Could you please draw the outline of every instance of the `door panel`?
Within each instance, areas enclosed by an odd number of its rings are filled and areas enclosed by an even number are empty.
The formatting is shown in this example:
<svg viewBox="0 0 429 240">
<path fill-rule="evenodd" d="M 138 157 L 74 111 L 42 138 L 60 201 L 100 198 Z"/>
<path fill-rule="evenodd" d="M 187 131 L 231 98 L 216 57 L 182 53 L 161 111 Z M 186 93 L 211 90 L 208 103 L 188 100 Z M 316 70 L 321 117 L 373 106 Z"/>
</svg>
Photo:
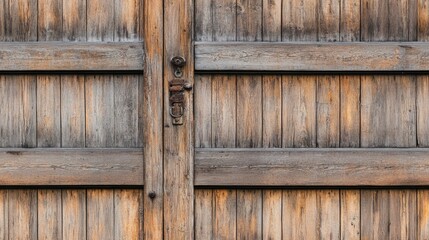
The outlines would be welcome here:
<svg viewBox="0 0 429 240">
<path fill-rule="evenodd" d="M 2 74 L 0 78 L 0 117 L 5 120 L 0 122 L 0 147 L 25 148 L 118 148 L 142 148 L 143 107 L 143 80 L 142 73 L 66 72 L 57 71 L 53 73 L 24 73 Z M 90 188 L 83 186 L 64 186 L 65 189 L 45 187 L 27 189 L 22 186 L 0 190 L 0 239 L 138 239 L 142 236 L 143 216 L 143 186 L 107 188 L 99 189 L 95 186 Z M 119 1 L 73 0 L 36 0 L 8 1 L 0 1 L 0 14 L 2 18 L 0 25 L 0 41 L 7 42 L 52 41 L 75 42 L 138 42 L 142 40 L 141 20 L 142 16 L 142 1 L 132 0 Z"/>
</svg>

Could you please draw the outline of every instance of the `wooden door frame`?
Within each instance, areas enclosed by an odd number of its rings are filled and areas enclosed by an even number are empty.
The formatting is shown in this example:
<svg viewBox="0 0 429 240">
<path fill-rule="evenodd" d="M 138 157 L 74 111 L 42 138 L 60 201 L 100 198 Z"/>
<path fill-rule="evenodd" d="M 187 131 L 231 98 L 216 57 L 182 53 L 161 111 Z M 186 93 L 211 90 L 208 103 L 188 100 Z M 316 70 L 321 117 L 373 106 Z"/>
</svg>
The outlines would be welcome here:
<svg viewBox="0 0 429 240">
<path fill-rule="evenodd" d="M 193 74 L 194 70 L 192 37 L 193 33 L 193 0 L 178 1 L 174 0 L 144 0 L 144 47 L 146 55 L 144 74 L 144 146 L 145 172 L 144 180 L 145 184 L 144 197 L 144 239 L 194 239 L 193 220 L 193 203 L 194 199 L 193 170 L 194 163 L 193 136 L 193 102 L 192 91 L 185 93 L 183 125 L 173 125 L 169 112 L 169 81 L 174 78 L 174 69 L 169 60 L 175 56 L 183 57 L 188 61 L 183 68 L 183 78 L 193 85 Z"/>
</svg>

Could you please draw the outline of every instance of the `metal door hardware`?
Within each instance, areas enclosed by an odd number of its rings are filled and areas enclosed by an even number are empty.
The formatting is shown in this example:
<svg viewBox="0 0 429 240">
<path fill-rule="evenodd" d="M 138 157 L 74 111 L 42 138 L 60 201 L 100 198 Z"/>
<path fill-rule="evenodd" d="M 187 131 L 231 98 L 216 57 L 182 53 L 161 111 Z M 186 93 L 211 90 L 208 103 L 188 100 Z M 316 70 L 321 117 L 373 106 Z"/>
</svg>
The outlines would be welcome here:
<svg viewBox="0 0 429 240">
<path fill-rule="evenodd" d="M 171 59 L 171 62 L 174 67 L 174 76 L 177 78 L 181 78 L 183 75 L 182 67 L 185 66 L 186 62 L 185 58 L 178 56 L 176 56 Z"/>
<path fill-rule="evenodd" d="M 182 79 L 174 79 L 169 82 L 169 87 L 170 97 L 169 99 L 170 103 L 170 107 L 169 111 L 170 115 L 173 119 L 173 125 L 182 125 L 183 123 L 184 105 L 185 99 L 184 92 L 192 90 L 192 84 L 188 83 L 186 80 Z"/>
</svg>

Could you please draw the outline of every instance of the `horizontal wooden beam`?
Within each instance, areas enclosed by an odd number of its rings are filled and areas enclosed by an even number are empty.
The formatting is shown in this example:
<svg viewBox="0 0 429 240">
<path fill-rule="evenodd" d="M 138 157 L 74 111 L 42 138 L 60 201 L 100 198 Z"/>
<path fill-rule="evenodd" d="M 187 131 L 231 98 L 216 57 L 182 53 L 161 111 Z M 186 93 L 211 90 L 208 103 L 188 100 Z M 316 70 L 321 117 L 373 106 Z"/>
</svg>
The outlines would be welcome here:
<svg viewBox="0 0 429 240">
<path fill-rule="evenodd" d="M 144 59 L 143 46 L 141 42 L 105 43 L 87 43 L 48 42 L 20 42 L 6 43 L 0 43 L 0 71 L 138 71 L 143 70 Z"/>
<path fill-rule="evenodd" d="M 278 71 L 292 72 L 299 71 L 320 72 L 327 71 L 331 72 L 342 71 L 348 72 L 353 71 L 359 72 L 368 71 L 429 71 L 429 43 L 409 42 L 390 42 L 328 43 L 312 42 L 288 43 L 284 42 L 280 43 L 224 42 L 197 42 L 195 45 L 195 70 L 200 71 Z"/>
<path fill-rule="evenodd" d="M 429 186 L 429 149 L 197 149 L 195 159 L 195 184 L 199 186 Z"/>
<path fill-rule="evenodd" d="M 143 185 L 143 153 L 141 149 L 52 149 L 45 149 L 41 148 L 33 149 L 15 149 L 0 149 L 0 186 L 76 186 L 80 185 L 87 186 L 128 186 Z"/>
</svg>

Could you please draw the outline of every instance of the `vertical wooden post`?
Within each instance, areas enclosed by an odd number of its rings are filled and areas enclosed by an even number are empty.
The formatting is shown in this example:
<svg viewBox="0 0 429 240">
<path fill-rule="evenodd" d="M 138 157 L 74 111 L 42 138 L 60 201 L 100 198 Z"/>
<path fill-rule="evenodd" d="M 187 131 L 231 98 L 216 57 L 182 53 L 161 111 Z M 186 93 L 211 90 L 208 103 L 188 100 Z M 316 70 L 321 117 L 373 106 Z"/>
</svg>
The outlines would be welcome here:
<svg viewBox="0 0 429 240">
<path fill-rule="evenodd" d="M 144 103 L 143 110 L 144 122 L 143 127 L 145 174 L 144 180 L 145 184 L 144 191 L 144 239 L 148 240 L 159 239 L 163 239 L 163 201 L 164 196 L 163 191 L 163 96 L 163 47 L 164 43 L 163 38 L 164 31 L 163 24 L 163 1 L 155 0 L 144 0 L 144 12 L 141 26 L 143 27 L 144 41 L 144 45 L 146 57 L 144 72 Z"/>
<path fill-rule="evenodd" d="M 164 195 L 164 239 L 193 239 L 193 194 L 194 196 L 193 185 L 193 104 L 192 91 L 185 92 L 185 97 L 183 121 L 183 125 L 172 125 L 172 118 L 169 113 L 169 81 L 175 78 L 174 73 L 174 68 L 170 62 L 171 59 L 176 56 L 184 57 L 187 62 L 183 69 L 183 75 L 181 78 L 193 85 L 193 72 L 194 68 L 193 64 L 192 29 L 193 0 L 164 0 Z"/>
</svg>

